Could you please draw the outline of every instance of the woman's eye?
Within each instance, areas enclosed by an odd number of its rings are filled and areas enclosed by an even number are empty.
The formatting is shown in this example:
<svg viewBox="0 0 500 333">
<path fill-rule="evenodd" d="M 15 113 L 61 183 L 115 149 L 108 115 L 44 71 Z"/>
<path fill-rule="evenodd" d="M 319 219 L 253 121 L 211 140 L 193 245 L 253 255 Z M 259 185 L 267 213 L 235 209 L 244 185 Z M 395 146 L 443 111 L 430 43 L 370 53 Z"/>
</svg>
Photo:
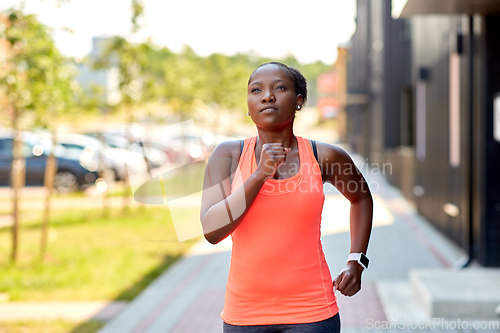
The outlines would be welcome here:
<svg viewBox="0 0 500 333">
<path fill-rule="evenodd" d="M 287 89 L 283 86 L 279 86 L 275 89 Z"/>
<path fill-rule="evenodd" d="M 251 91 L 251 92 L 255 92 L 261 89 L 256 88 L 253 88 Z"/>
</svg>

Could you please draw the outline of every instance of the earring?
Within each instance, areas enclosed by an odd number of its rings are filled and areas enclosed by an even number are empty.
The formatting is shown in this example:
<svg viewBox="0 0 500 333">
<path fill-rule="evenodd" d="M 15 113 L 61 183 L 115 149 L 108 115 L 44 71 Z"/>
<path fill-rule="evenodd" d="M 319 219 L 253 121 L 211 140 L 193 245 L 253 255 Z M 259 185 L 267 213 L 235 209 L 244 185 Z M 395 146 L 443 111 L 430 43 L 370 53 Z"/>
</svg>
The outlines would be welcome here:
<svg viewBox="0 0 500 333">
<path fill-rule="evenodd" d="M 301 108 L 300 104 L 298 107 L 297 105 L 297 110 L 300 110 Z"/>
<path fill-rule="evenodd" d="M 249 116 L 249 113 L 247 111 L 247 116 Z"/>
</svg>

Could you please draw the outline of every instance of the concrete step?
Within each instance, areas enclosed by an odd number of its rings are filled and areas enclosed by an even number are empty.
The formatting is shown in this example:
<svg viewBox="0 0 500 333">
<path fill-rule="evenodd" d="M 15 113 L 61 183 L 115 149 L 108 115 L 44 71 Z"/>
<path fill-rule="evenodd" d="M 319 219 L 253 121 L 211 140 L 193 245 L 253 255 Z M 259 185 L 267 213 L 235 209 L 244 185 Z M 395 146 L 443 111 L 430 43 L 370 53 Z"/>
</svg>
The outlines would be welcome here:
<svg viewBox="0 0 500 333">
<path fill-rule="evenodd" d="M 408 320 L 411 322 L 418 322 L 426 320 L 427 316 L 423 308 L 417 301 L 409 282 L 406 280 L 384 280 L 376 282 L 376 286 L 380 301 L 384 309 L 388 321 L 396 323 Z"/>
<path fill-rule="evenodd" d="M 473 267 L 460 270 L 440 269 L 422 269 L 410 270 L 410 284 L 417 301 L 423 309 L 425 314 L 431 318 L 453 318 L 476 319 L 500 319 L 495 310 L 500 303 L 500 269 L 486 268 L 479 268 Z"/>
</svg>

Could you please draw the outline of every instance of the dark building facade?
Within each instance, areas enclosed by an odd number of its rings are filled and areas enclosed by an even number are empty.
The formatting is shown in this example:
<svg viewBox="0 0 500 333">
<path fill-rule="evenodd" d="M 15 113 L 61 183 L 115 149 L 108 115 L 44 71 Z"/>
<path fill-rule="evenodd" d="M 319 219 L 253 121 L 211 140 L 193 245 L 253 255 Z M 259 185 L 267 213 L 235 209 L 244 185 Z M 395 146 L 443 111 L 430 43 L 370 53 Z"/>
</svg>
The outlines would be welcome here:
<svg viewBox="0 0 500 333">
<path fill-rule="evenodd" d="M 466 251 L 470 258 L 487 267 L 500 267 L 500 37 L 500 0 L 497 6 L 486 0 L 451 0 L 455 5 L 439 9 L 439 1 L 408 0 L 399 19 L 392 18 L 391 0 L 358 0 L 357 29 L 351 41 L 347 80 L 348 84 L 346 140 L 356 151 L 375 163 L 391 163 L 393 172 L 386 176 L 390 183 L 400 188 L 406 197 L 415 204 L 419 212 L 438 229 Z"/>
</svg>

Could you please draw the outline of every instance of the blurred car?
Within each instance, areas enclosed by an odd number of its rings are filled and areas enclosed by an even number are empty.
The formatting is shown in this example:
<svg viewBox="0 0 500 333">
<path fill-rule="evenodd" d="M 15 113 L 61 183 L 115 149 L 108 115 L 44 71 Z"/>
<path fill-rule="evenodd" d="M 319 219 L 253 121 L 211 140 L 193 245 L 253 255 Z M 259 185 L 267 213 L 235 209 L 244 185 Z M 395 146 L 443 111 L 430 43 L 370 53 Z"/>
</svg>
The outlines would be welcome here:
<svg viewBox="0 0 500 333">
<path fill-rule="evenodd" d="M 193 162 L 196 158 L 200 156 L 201 152 L 199 148 L 199 144 L 195 146 L 189 144 L 184 146 L 177 140 L 172 137 L 167 138 L 164 136 L 155 135 L 151 136 L 144 137 L 144 145 L 148 147 L 152 147 L 161 150 L 168 155 L 170 159 L 176 163 L 189 163 Z"/>
<path fill-rule="evenodd" d="M 98 176 L 98 170 L 82 165 L 78 156 L 69 150 L 60 147 L 54 151 L 57 162 L 57 169 L 54 181 L 54 186 L 57 191 L 61 193 L 68 193 L 87 188 L 88 186 L 93 185 Z M 51 148 L 45 146 L 30 133 L 23 133 L 21 140 L 21 154 L 25 157 L 26 163 L 26 167 L 25 186 L 43 186 L 45 173 L 46 160 Z M 0 134 L 0 186 L 9 186 L 11 182 L 11 172 L 13 153 L 13 133 L 4 132 Z"/>
<path fill-rule="evenodd" d="M 57 136 L 57 142 L 64 147 L 68 149 L 75 149 L 80 151 L 81 159 L 90 159 L 94 156 L 98 161 L 102 161 L 105 165 L 102 167 L 109 169 L 113 172 L 114 180 L 122 180 L 126 178 L 127 167 L 126 164 L 128 155 L 132 159 L 141 159 L 142 155 L 135 152 L 128 152 L 127 150 L 119 148 L 114 148 L 103 142 L 95 138 L 85 135 L 73 133 L 59 133 Z"/>
<path fill-rule="evenodd" d="M 203 147 L 203 151 L 210 154 L 218 144 L 225 141 L 230 141 L 238 138 L 230 137 L 225 135 L 219 134 L 214 134 L 209 131 L 205 131 L 201 130 L 200 136 L 191 135 L 187 135 L 183 136 L 177 135 L 173 136 L 173 139 L 178 143 L 176 144 L 181 145 L 184 139 L 184 144 L 190 147 L 191 153 L 193 148 L 200 145 Z"/>
<path fill-rule="evenodd" d="M 163 131 L 156 131 L 146 135 L 144 129 L 139 132 L 145 147 L 161 151 L 168 156 L 171 163 L 183 164 L 190 163 L 196 160 L 205 152 L 209 152 L 215 148 L 204 140 L 199 140 L 196 135 L 177 135 Z M 132 130 L 130 133 L 124 130 L 107 130 L 107 131 L 100 133 L 106 142 L 113 146 L 129 146 L 138 139 L 132 135 Z M 99 134 L 95 132 L 86 134 L 95 137 Z M 131 127 L 133 129 L 142 128 L 137 124 Z"/>
<path fill-rule="evenodd" d="M 142 148 L 138 145 L 132 145 L 136 141 L 130 139 L 125 136 L 120 135 L 116 133 L 111 133 L 105 132 L 101 133 L 97 132 L 86 133 L 87 136 L 103 140 L 107 144 L 113 148 L 122 149 L 129 152 L 139 154 L 143 158 L 143 154 Z M 151 166 L 153 168 L 164 166 L 168 163 L 172 163 L 170 157 L 162 150 L 147 144 L 144 144 L 144 151 Z"/>
</svg>

